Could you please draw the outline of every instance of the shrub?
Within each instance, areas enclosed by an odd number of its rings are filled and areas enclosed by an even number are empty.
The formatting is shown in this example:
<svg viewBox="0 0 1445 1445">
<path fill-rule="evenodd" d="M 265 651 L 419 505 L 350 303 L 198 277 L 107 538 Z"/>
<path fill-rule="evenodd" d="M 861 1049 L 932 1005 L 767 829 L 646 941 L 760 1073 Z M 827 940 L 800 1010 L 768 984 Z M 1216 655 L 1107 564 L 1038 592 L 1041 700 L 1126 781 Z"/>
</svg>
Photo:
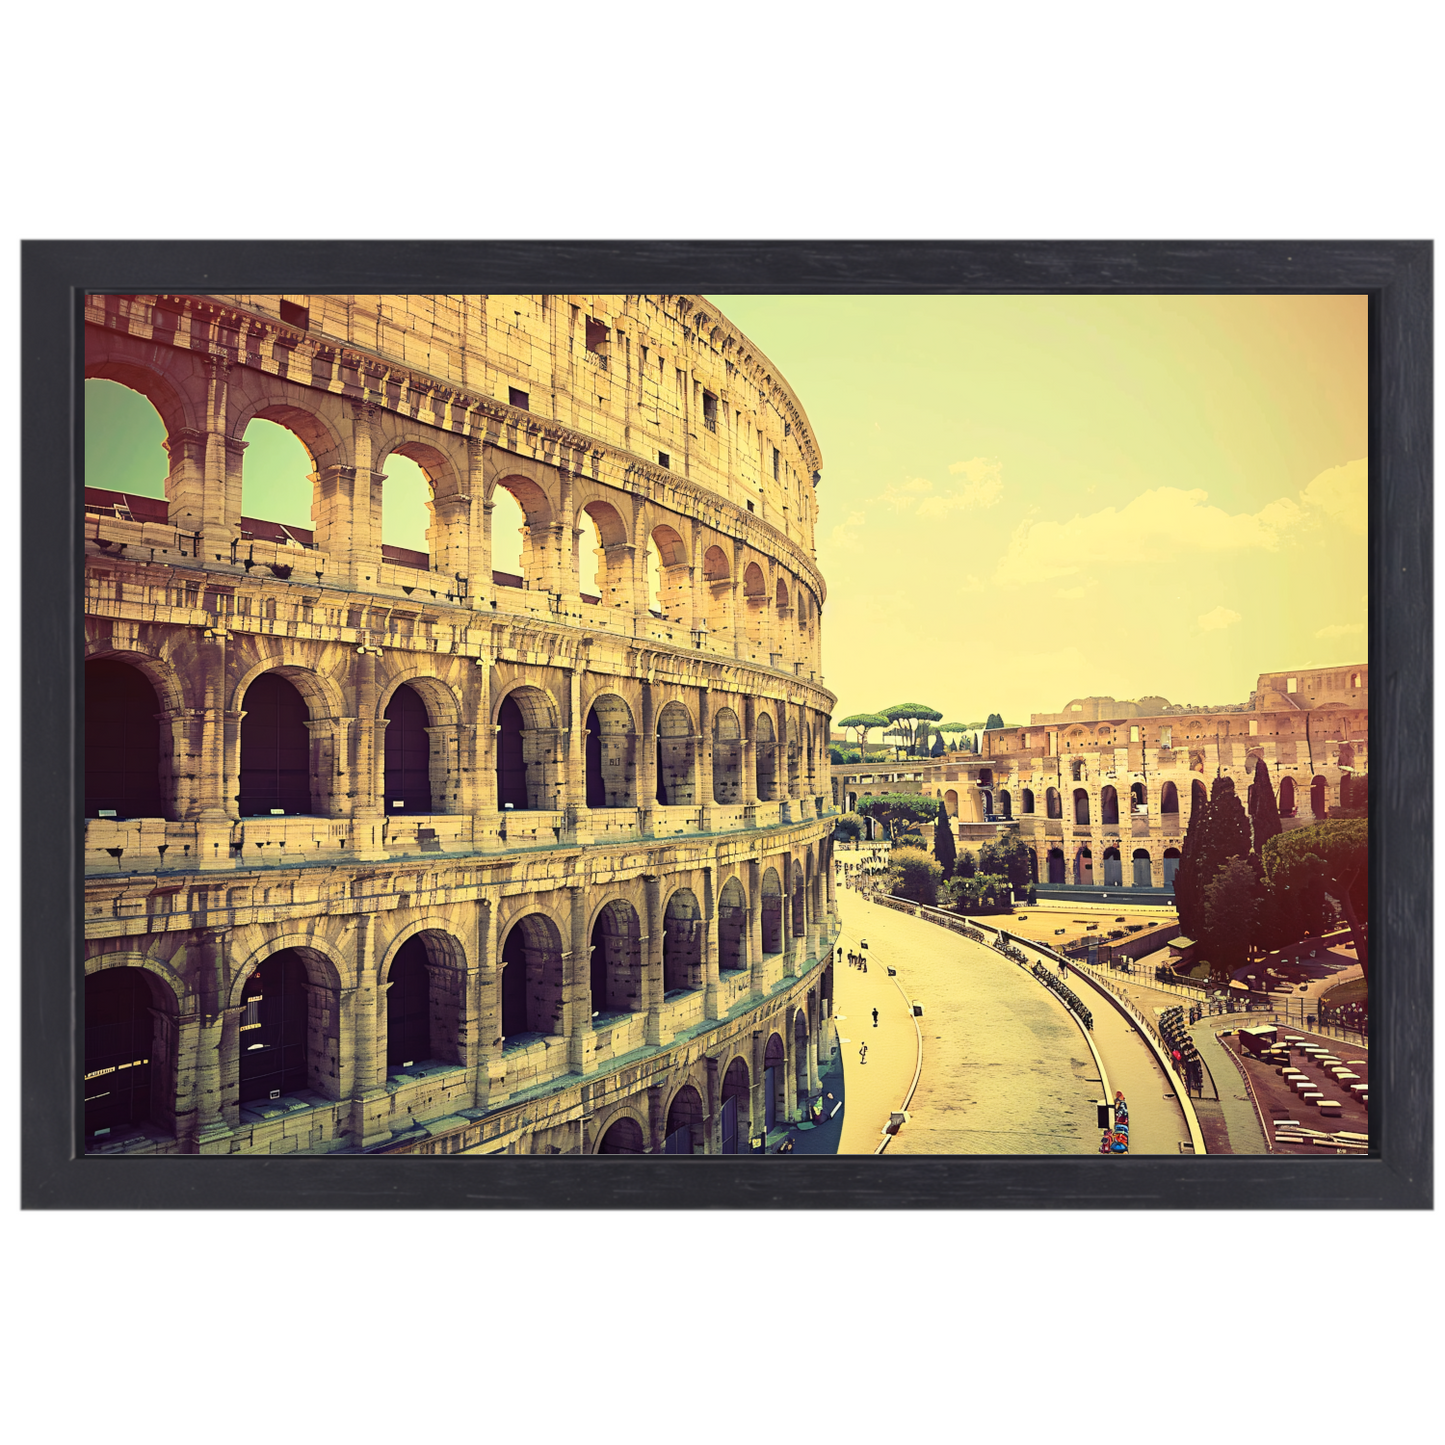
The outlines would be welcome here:
<svg viewBox="0 0 1445 1445">
<path fill-rule="evenodd" d="M 895 854 L 890 872 L 891 891 L 896 895 L 917 902 L 932 905 L 937 903 L 939 885 L 942 878 L 942 870 L 938 864 L 918 850 L 905 850 L 900 854 Z"/>
<path fill-rule="evenodd" d="M 836 819 L 834 825 L 834 837 L 845 841 L 855 841 L 863 835 L 864 829 L 863 820 L 856 815 L 848 814 Z"/>
<path fill-rule="evenodd" d="M 956 878 L 945 888 L 945 897 L 950 907 L 961 913 L 978 913 L 1010 910 L 1011 906 L 1011 888 L 1008 879 L 1002 875 L 978 874 L 970 877 Z"/>
</svg>

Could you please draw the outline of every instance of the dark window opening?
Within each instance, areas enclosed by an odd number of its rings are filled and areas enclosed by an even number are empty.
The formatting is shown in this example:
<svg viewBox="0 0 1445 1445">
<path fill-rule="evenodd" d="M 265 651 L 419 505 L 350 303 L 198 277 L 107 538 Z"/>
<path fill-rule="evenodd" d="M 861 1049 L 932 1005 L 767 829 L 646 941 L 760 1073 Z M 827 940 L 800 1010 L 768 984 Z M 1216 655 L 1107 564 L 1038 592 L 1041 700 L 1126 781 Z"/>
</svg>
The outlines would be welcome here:
<svg viewBox="0 0 1445 1445">
<path fill-rule="evenodd" d="M 307 1085 L 306 1051 L 308 1015 L 305 967 L 288 949 L 266 959 L 249 977 L 242 994 L 243 1015 L 240 1027 L 240 1080 L 239 1099 L 240 1103 L 304 1090 Z"/>
<path fill-rule="evenodd" d="M 280 317 L 283 323 L 303 329 L 309 328 L 309 308 L 283 299 L 280 303 Z"/>
<path fill-rule="evenodd" d="M 432 1057 L 430 1013 L 430 983 L 425 946 L 419 937 L 414 937 L 402 946 L 388 971 L 389 985 L 386 996 L 387 1018 L 387 1066 L 390 1073 Z"/>
<path fill-rule="evenodd" d="M 509 387 L 509 404 L 513 407 L 524 411 L 529 410 L 529 393 L 518 389 Z"/>
<path fill-rule="evenodd" d="M 527 987 L 527 968 L 525 939 L 521 927 L 515 927 L 509 934 L 502 952 L 501 1025 L 504 1039 L 528 1032 Z"/>
<path fill-rule="evenodd" d="M 773 448 L 772 453 L 772 470 L 774 480 L 778 480 L 780 476 L 780 453 L 777 448 Z"/>
<path fill-rule="evenodd" d="M 703 421 L 706 428 L 716 433 L 718 420 L 718 397 L 705 389 L 702 394 Z"/>
<path fill-rule="evenodd" d="M 661 467 L 665 469 L 670 469 L 670 454 L 658 451 L 658 462 Z"/>
<path fill-rule="evenodd" d="M 606 783 L 603 775 L 601 725 L 594 707 L 588 711 L 586 723 L 585 756 L 586 803 L 587 808 L 603 808 L 607 806 Z"/>
<path fill-rule="evenodd" d="M 303 814 L 311 811 L 309 753 L 308 708 L 296 689 L 278 673 L 265 673 L 250 684 L 244 696 L 240 744 L 240 775 L 239 808 L 241 816 L 264 816 L 275 812 Z"/>
<path fill-rule="evenodd" d="M 630 1118 L 623 1118 L 612 1125 L 604 1135 L 598 1149 L 598 1154 L 630 1154 L 639 1155 L 645 1152 L 643 1132 L 636 1121 Z"/>
<path fill-rule="evenodd" d="M 160 780 L 159 704 L 150 681 L 136 668 L 116 661 L 100 660 L 85 665 L 85 816 L 97 817 L 103 812 L 119 818 L 165 816 Z"/>
<path fill-rule="evenodd" d="M 150 991 L 138 969 L 116 968 L 88 976 L 85 981 L 84 1092 L 85 1131 L 88 1138 L 100 1131 L 128 1128 L 150 1118 L 154 1024 Z"/>
<path fill-rule="evenodd" d="M 586 321 L 586 338 L 585 342 L 586 350 L 595 354 L 604 354 L 603 350 L 609 339 L 610 332 L 608 326 L 589 316 Z"/>
<path fill-rule="evenodd" d="M 385 812 L 429 814 L 432 810 L 430 774 L 430 741 L 427 731 L 429 716 L 419 696 L 410 686 L 403 684 L 396 689 L 384 713 L 387 724 L 384 735 L 384 768 Z"/>
<path fill-rule="evenodd" d="M 499 730 L 497 741 L 498 806 L 503 809 L 509 804 L 515 809 L 528 809 L 528 799 L 522 734 L 523 721 L 520 709 L 514 700 L 509 697 L 503 701 L 498 716 Z"/>
</svg>

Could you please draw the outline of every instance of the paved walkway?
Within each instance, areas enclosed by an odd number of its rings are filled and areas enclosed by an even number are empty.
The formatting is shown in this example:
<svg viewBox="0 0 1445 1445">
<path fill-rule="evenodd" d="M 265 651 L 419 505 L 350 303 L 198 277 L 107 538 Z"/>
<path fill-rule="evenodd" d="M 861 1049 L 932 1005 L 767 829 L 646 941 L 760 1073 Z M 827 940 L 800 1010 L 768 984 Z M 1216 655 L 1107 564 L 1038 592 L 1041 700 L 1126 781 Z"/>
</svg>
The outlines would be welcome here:
<svg viewBox="0 0 1445 1445">
<path fill-rule="evenodd" d="M 1062 1004 L 1023 970 L 991 949 L 920 919 L 870 903 L 850 889 L 838 892 L 844 951 L 858 952 L 862 937 L 869 940 L 867 975 L 844 964 L 835 967 L 838 1015 L 848 1102 L 840 1152 L 874 1152 L 890 1111 L 899 1108 L 914 1073 L 917 1046 L 912 1017 L 897 985 L 923 1003 L 923 1070 L 908 1122 L 889 1145 L 888 1154 L 1093 1154 L 1098 1148 L 1094 1103 L 1102 1089 L 1086 1042 Z M 869 1043 L 867 1064 L 859 1065 L 859 1043 Z M 871 1008 L 880 1010 L 879 1027 L 872 1028 Z M 889 963 L 899 970 L 896 982 L 886 974 Z"/>
</svg>

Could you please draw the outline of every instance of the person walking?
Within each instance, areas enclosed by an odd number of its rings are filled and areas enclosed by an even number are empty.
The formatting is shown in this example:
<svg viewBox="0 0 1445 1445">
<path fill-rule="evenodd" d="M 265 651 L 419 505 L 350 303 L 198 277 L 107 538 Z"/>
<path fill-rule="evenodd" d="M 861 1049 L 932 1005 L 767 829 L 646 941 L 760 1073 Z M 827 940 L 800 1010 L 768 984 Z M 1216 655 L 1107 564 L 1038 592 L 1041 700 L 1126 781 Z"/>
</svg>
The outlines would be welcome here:
<svg viewBox="0 0 1445 1445">
<path fill-rule="evenodd" d="M 868 1047 L 866 1043 L 863 1043 L 860 1047 L 860 1065 L 866 1065 L 866 1058 Z"/>
<path fill-rule="evenodd" d="M 875 1006 L 872 1010 L 873 1027 L 877 1029 L 878 1023 L 879 1011 Z"/>
</svg>

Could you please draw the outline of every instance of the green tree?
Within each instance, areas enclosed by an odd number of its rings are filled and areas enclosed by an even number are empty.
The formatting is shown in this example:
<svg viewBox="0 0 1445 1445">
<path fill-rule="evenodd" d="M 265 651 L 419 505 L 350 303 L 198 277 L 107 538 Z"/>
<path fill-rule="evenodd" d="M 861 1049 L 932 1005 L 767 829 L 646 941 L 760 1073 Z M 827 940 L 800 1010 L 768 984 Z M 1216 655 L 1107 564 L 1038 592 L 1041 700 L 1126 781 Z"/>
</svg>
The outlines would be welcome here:
<svg viewBox="0 0 1445 1445">
<path fill-rule="evenodd" d="M 1032 881 L 1031 872 L 1032 850 L 1024 841 L 1017 826 L 1012 826 L 998 840 L 998 851 L 1003 863 L 1005 873 L 1013 887 L 1020 890 L 1027 888 Z"/>
<path fill-rule="evenodd" d="M 1231 856 L 1225 860 L 1204 890 L 1205 925 L 1202 942 L 1211 964 L 1211 979 L 1222 980 L 1247 962 L 1250 948 L 1254 943 L 1265 888 L 1257 870 L 1247 857 Z"/>
<path fill-rule="evenodd" d="M 916 754 L 918 743 L 918 724 L 923 721 L 937 723 L 942 717 L 942 713 L 927 705 L 916 703 L 901 703 L 881 710 L 884 717 L 894 725 L 894 731 L 901 731 L 907 739 L 909 754 Z"/>
<path fill-rule="evenodd" d="M 1299 885 L 1306 898 L 1311 867 L 1305 860 L 1312 856 L 1322 865 L 1326 891 L 1337 900 L 1350 928 L 1357 956 L 1367 981 L 1369 974 L 1368 941 L 1369 905 L 1368 880 L 1368 819 L 1341 819 L 1321 822 L 1311 827 L 1289 830 L 1270 840 L 1266 847 L 1263 863 L 1272 887 Z"/>
<path fill-rule="evenodd" d="M 845 729 L 853 729 L 857 732 L 861 750 L 865 759 L 867 755 L 867 734 L 873 728 L 884 728 L 888 726 L 889 719 L 879 714 L 866 712 L 851 715 L 840 722 L 838 726 Z"/>
<path fill-rule="evenodd" d="M 855 814 L 844 814 L 834 821 L 833 836 L 838 839 L 846 841 L 855 841 L 862 835 L 865 826 L 861 818 Z"/>
<path fill-rule="evenodd" d="M 1003 728 L 1005 724 L 1000 714 L 991 712 L 983 726 L 984 730 L 989 730 L 999 728 Z"/>
<path fill-rule="evenodd" d="M 901 793 L 887 793 L 876 795 L 868 795 L 858 801 L 856 811 L 861 815 L 872 816 L 892 826 L 901 821 L 920 823 L 933 822 L 941 806 L 941 800 L 921 794 Z"/>
<path fill-rule="evenodd" d="M 1267 841 L 1283 832 L 1277 802 L 1268 767 L 1262 758 L 1257 761 L 1254 773 L 1252 790 L 1249 795 L 1249 812 L 1253 835 L 1253 851 L 1262 858 Z"/>
<path fill-rule="evenodd" d="M 1190 937 L 1201 938 L 1205 929 L 1205 891 L 1220 867 L 1229 858 L 1246 856 L 1250 851 L 1250 825 L 1231 778 L 1222 776 L 1215 778 L 1206 807 L 1196 810 L 1191 817 L 1174 882 L 1175 898 L 1182 930 Z"/>
<path fill-rule="evenodd" d="M 1011 891 L 1008 879 L 998 875 L 977 874 L 966 878 L 956 878 L 944 888 L 944 901 L 957 912 L 964 913 L 1008 909 L 1011 905 Z"/>
<path fill-rule="evenodd" d="M 955 876 L 959 878 L 967 878 L 975 876 L 978 870 L 976 855 L 970 850 L 965 850 L 958 854 L 955 864 Z"/>
<path fill-rule="evenodd" d="M 940 807 L 935 820 L 933 843 L 933 853 L 942 870 L 943 879 L 948 879 L 953 876 L 956 860 L 956 848 L 952 828 L 945 808 Z"/>
<path fill-rule="evenodd" d="M 944 756 L 946 752 L 946 748 L 941 731 L 935 731 L 933 745 L 931 749 L 931 756 L 936 758 Z"/>
<path fill-rule="evenodd" d="M 939 886 L 942 879 L 942 871 L 939 865 L 917 849 L 906 849 L 893 857 L 889 875 L 891 890 L 895 895 L 917 902 L 931 905 L 936 904 Z"/>
</svg>

